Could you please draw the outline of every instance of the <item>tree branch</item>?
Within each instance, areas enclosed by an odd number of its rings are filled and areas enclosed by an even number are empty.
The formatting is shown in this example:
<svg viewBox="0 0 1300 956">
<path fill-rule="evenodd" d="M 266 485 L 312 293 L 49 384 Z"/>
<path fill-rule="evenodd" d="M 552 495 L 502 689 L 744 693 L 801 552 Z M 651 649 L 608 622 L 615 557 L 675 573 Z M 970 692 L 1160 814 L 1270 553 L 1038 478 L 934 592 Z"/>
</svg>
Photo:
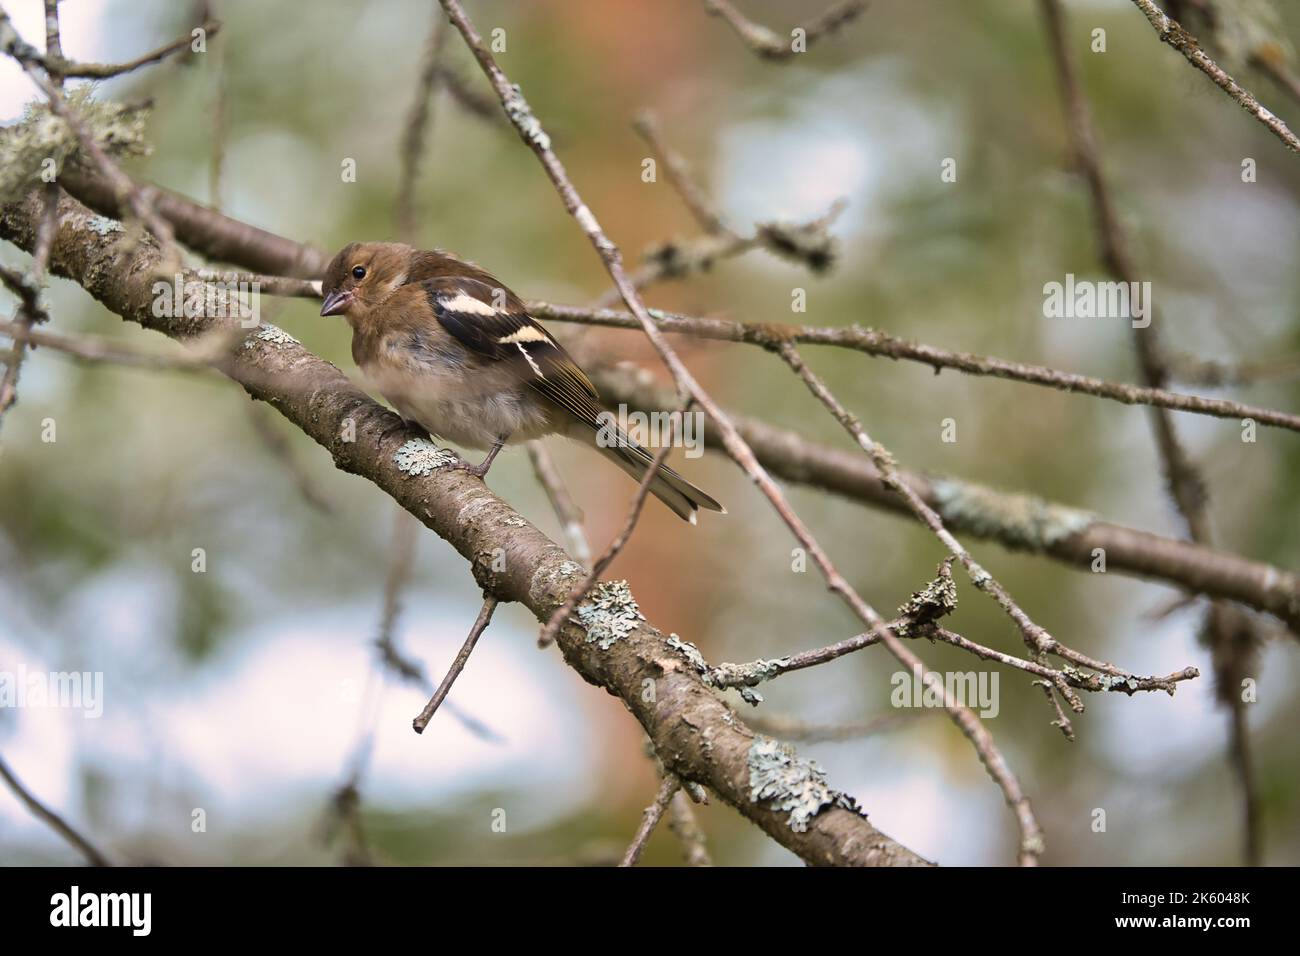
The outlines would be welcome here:
<svg viewBox="0 0 1300 956">
<path fill-rule="evenodd" d="M 85 857 L 90 865 L 101 867 L 112 866 L 105 856 L 61 817 L 38 799 L 19 781 L 2 757 L 0 757 L 0 777 L 23 804 L 37 817 L 47 824 Z"/>
<path fill-rule="evenodd" d="M 856 325 L 837 327 L 806 326 L 778 323 L 747 323 L 721 318 L 688 316 L 655 309 L 650 312 L 658 328 L 665 332 L 685 334 L 708 339 L 744 343 L 775 350 L 784 344 L 814 344 L 855 350 L 868 355 L 915 362 L 938 370 L 948 368 L 970 375 L 993 377 L 1111 400 L 1128 405 L 1143 405 L 1236 420 L 1250 418 L 1260 423 L 1300 433 L 1300 415 L 1231 401 L 1169 391 L 1163 388 L 1115 382 L 1038 365 L 953 350 L 907 340 L 876 329 Z M 525 303 L 533 317 L 593 326 L 639 330 L 637 318 L 623 310 L 570 306 L 532 300 Z"/>
<path fill-rule="evenodd" d="M 1250 91 L 1244 88 L 1206 54 L 1195 37 L 1169 16 L 1152 0 L 1132 0 L 1146 17 L 1161 39 L 1180 53 L 1195 67 L 1206 75 L 1235 102 L 1272 132 L 1293 152 L 1300 152 L 1300 141 L 1284 122 L 1259 102 Z"/>
<path fill-rule="evenodd" d="M 952 531 L 998 542 L 1009 549 L 1043 553 L 1079 569 L 1092 569 L 1101 549 L 1107 570 L 1167 582 L 1192 592 L 1233 599 L 1281 618 L 1294 630 L 1300 630 L 1300 579 L 1292 572 L 1226 552 L 1108 522 L 1096 516 L 1028 495 L 1004 492 L 955 478 L 903 472 L 903 477 L 941 516 Z M 301 276 L 318 276 L 330 259 L 328 253 L 212 211 L 183 196 L 143 184 L 159 213 L 170 220 L 180 241 L 203 255 L 257 272 Z M 765 468 L 784 480 L 820 488 L 873 507 L 902 512 L 906 507 L 882 482 L 872 463 L 752 418 L 732 415 L 733 422 Z M 660 411 L 676 401 L 672 392 L 656 387 L 646 373 L 594 365 L 587 368 L 607 402 Z M 67 191 L 105 216 L 118 218 L 124 211 L 109 187 L 93 175 L 79 172 L 60 179 Z M 527 304 L 541 317 L 568 318 L 569 307 L 534 301 Z M 630 328 L 635 318 L 620 310 L 574 310 L 610 318 L 610 324 Z M 722 451 L 713 422 L 706 426 L 707 448 Z M 696 319 L 699 334 L 719 327 L 714 319 Z M 653 310 L 665 331 L 672 331 L 672 316 Z M 742 330 L 753 330 L 760 339 L 763 326 L 735 324 Z"/>
<path fill-rule="evenodd" d="M 564 205 L 600 257 L 616 288 L 671 374 L 680 394 L 697 402 L 716 423 L 728 453 L 756 485 L 823 576 L 829 589 L 872 631 L 899 662 L 914 672 L 924 672 L 924 663 L 888 630 L 882 617 L 843 576 L 721 409 L 685 366 L 655 324 L 623 266 L 621 252 L 603 230 L 591 209 L 583 200 L 551 146 L 549 136 L 528 105 L 518 85 L 511 83 L 485 45 L 458 0 L 439 0 L 489 80 L 522 140 L 535 154 Z M 1018 859 L 1022 865 L 1035 865 L 1044 848 L 1042 833 L 1025 793 L 988 732 L 976 716 L 945 688 L 943 692 L 944 707 L 953 721 L 971 743 L 1014 814 L 1020 831 Z M 755 789 L 755 794 L 765 793 L 765 786 Z"/>
<path fill-rule="evenodd" d="M 255 398 L 268 402 L 331 454 L 337 467 L 370 480 L 456 549 L 470 563 L 479 585 L 502 600 L 521 602 L 541 622 L 548 619 L 582 578 L 581 566 L 481 482 L 459 470 L 427 474 L 396 452 L 421 437 L 355 387 L 339 370 L 313 355 L 280 329 L 266 326 L 254 331 L 221 369 Z M 880 832 L 832 790 L 806 821 L 806 829 L 795 829 L 789 814 L 751 788 L 751 768 L 768 750 L 753 751 L 759 740 L 648 622 L 639 620 L 605 647 L 575 622 L 561 630 L 557 642 L 567 662 L 587 681 L 619 697 L 647 732 L 669 771 L 706 787 L 808 863 L 831 865 L 925 865 L 926 861 Z M 154 316 L 149 277 L 160 255 L 148 237 L 135 243 L 131 255 L 123 256 L 124 233 L 103 229 L 102 220 L 69 198 L 60 203 L 60 227 L 51 258 L 53 272 L 77 282 L 106 307 L 124 318 L 181 340 L 201 334 L 217 321 L 206 317 Z M 34 247 L 39 206 L 30 200 L 0 207 L 0 235 L 29 251 Z M 493 570 L 498 554 L 504 557 L 504 571 Z M 792 756 L 791 770 L 809 766 Z M 644 692 L 648 682 L 657 689 L 651 700 Z"/>
<path fill-rule="evenodd" d="M 722 17 L 750 49 L 761 58 L 776 61 L 788 60 L 797 52 L 790 38 L 784 38 L 770 29 L 745 17 L 727 0 L 704 0 L 706 11 L 712 15 Z M 840 0 L 809 23 L 805 30 L 805 48 L 821 37 L 835 32 L 859 16 L 867 6 L 865 0 Z"/>
<path fill-rule="evenodd" d="M 1108 522 L 1090 513 L 1025 494 L 1005 492 L 953 477 L 900 471 L 901 479 L 941 516 L 950 531 L 997 541 L 1011 550 L 1045 554 L 1081 570 L 1093 570 L 1104 559 L 1104 569 L 1181 586 L 1190 592 L 1230 598 L 1275 615 L 1294 629 L 1300 629 L 1300 577 L 1290 571 L 1217 549 Z M 784 480 L 825 490 L 876 508 L 910 515 L 907 505 L 884 482 L 874 464 L 857 454 L 832 448 L 760 420 L 732 414 L 733 423 L 767 470 Z M 660 387 L 648 372 L 589 365 L 588 372 L 607 402 L 647 411 L 665 408 L 673 401 L 674 391 Z M 723 453 L 715 422 L 706 417 L 703 438 L 707 450 Z"/>
</svg>

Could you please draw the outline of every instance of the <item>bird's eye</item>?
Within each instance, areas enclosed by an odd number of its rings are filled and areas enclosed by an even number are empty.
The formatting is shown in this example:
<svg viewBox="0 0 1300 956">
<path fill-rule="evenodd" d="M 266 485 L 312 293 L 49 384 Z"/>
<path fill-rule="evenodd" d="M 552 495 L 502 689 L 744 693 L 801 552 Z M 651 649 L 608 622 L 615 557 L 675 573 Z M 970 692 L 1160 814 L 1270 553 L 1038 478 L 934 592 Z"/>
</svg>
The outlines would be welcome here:
<svg viewBox="0 0 1300 956">
<path fill-rule="evenodd" d="M 358 265 L 353 267 L 352 271 L 352 275 L 356 280 L 360 280 L 364 278 L 366 274 L 366 269 L 362 266 Z"/>
</svg>

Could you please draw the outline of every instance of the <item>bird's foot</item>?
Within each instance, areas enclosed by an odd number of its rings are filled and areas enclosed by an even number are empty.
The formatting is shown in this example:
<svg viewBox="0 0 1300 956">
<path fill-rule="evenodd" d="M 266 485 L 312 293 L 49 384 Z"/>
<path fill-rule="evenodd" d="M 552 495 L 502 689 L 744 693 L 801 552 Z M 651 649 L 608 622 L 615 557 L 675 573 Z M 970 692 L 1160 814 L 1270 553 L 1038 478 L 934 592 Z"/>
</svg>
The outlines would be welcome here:
<svg viewBox="0 0 1300 956">
<path fill-rule="evenodd" d="M 482 462 L 477 465 L 472 465 L 462 460 L 447 467 L 453 470 L 462 470 L 481 479 L 485 477 L 495 458 L 500 451 L 504 444 L 504 438 L 495 442 Z"/>
<path fill-rule="evenodd" d="M 491 466 L 491 460 L 486 460 L 477 465 L 473 465 L 463 460 L 459 460 L 448 465 L 444 466 L 443 470 L 452 471 L 462 471 L 482 479 L 484 478 Z"/>
</svg>

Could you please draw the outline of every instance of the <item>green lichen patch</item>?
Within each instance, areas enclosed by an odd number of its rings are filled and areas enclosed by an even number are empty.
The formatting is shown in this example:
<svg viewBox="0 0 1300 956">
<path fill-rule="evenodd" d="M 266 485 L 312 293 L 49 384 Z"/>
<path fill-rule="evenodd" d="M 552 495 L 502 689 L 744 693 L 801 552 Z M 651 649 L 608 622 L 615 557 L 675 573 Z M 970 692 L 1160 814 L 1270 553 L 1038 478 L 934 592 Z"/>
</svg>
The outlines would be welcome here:
<svg viewBox="0 0 1300 956">
<path fill-rule="evenodd" d="M 508 116 L 528 141 L 542 150 L 549 150 L 551 143 L 548 135 L 526 101 L 518 85 L 513 85 L 503 104 Z"/>
<path fill-rule="evenodd" d="M 535 604 L 559 604 L 579 586 L 585 577 L 584 568 L 575 561 L 564 559 L 557 564 L 549 561 L 545 562 L 535 571 L 528 588 L 529 600 Z"/>
<path fill-rule="evenodd" d="M 944 479 L 933 481 L 933 490 L 939 506 L 938 510 L 945 522 L 960 530 L 965 530 L 982 537 L 996 538 L 1012 546 L 1040 552 L 1057 542 L 1084 531 L 1097 520 L 1096 516 L 1084 511 L 1052 504 L 1034 496 L 998 492 L 953 480 Z"/>
<path fill-rule="evenodd" d="M 806 832 L 810 821 L 826 806 L 836 806 L 856 812 L 861 812 L 853 798 L 830 787 L 821 768 L 812 762 L 799 758 L 791 746 L 761 734 L 755 738 L 748 755 L 750 798 L 753 802 L 765 804 L 774 810 L 790 814 L 787 821 L 793 832 Z"/>
<path fill-rule="evenodd" d="M 297 340 L 290 334 L 276 326 L 269 324 L 263 324 L 255 334 L 245 341 L 244 348 L 255 348 L 254 338 L 271 344 L 280 347 L 299 344 Z"/>
<path fill-rule="evenodd" d="M 97 214 L 86 218 L 86 227 L 101 237 L 114 233 L 123 231 L 122 223 L 102 215 Z"/>
<path fill-rule="evenodd" d="M 767 222 L 758 225 L 758 239 L 763 246 L 775 255 L 806 265 L 815 273 L 820 274 L 829 271 L 835 263 L 838 255 L 837 243 L 824 222 L 797 224 L 782 222 Z"/>
<path fill-rule="evenodd" d="M 712 667 L 693 643 L 683 641 L 677 634 L 671 634 L 666 643 L 689 663 L 701 677 L 706 685 L 721 689 L 735 688 L 746 703 L 756 706 L 763 701 L 762 695 L 752 688 L 760 683 L 780 675 L 791 660 L 787 657 L 771 660 L 760 659 L 743 664 L 725 663 Z"/>
<path fill-rule="evenodd" d="M 755 707 L 764 700 L 763 696 L 753 688 L 762 682 L 779 676 L 790 663 L 789 657 L 770 660 L 760 658 L 743 664 L 724 663 L 712 668 L 710 674 L 710 682 L 716 686 L 736 688 L 742 699 Z"/>
<path fill-rule="evenodd" d="M 939 565 L 936 578 L 920 590 L 913 592 L 912 597 L 898 608 L 898 615 L 908 621 L 898 629 L 900 634 L 906 634 L 909 628 L 927 625 L 953 612 L 957 606 L 957 590 L 952 577 L 951 566 L 953 558 L 948 558 Z"/>
<path fill-rule="evenodd" d="M 1080 682 L 1096 684 L 1103 691 L 1112 692 L 1116 691 L 1126 693 L 1130 695 L 1138 691 L 1141 685 L 1137 678 L 1131 675 L 1118 675 L 1101 672 L 1090 672 L 1065 664 L 1060 668 L 1063 674 Z M 1176 685 L 1171 683 L 1166 689 L 1169 694 L 1173 696 Z"/>
<path fill-rule="evenodd" d="M 585 631 L 587 643 L 595 643 L 603 650 L 608 650 L 614 643 L 627 637 L 645 620 L 625 580 L 600 582 L 576 610 L 578 621 Z"/>
<path fill-rule="evenodd" d="M 75 158 L 81 148 L 77 136 L 64 120 L 54 114 L 44 101 L 29 103 L 20 122 L 0 132 L 0 202 L 16 201 L 38 184 L 48 181 L 51 173 L 57 177 L 67 163 Z M 139 107 L 130 107 L 111 101 L 94 99 L 91 86 L 82 86 L 69 93 L 68 104 L 108 155 L 119 157 L 145 155 L 150 151 L 144 135 L 147 111 Z"/>
<path fill-rule="evenodd" d="M 710 683 L 709 676 L 709 666 L 702 654 L 694 644 L 683 640 L 676 633 L 671 633 L 666 643 L 681 656 L 705 679 L 705 683 Z"/>
<path fill-rule="evenodd" d="M 458 459 L 454 452 L 439 447 L 426 439 L 412 439 L 404 443 L 393 455 L 393 461 L 401 472 L 413 477 L 427 476 L 437 469 L 454 463 Z"/>
</svg>

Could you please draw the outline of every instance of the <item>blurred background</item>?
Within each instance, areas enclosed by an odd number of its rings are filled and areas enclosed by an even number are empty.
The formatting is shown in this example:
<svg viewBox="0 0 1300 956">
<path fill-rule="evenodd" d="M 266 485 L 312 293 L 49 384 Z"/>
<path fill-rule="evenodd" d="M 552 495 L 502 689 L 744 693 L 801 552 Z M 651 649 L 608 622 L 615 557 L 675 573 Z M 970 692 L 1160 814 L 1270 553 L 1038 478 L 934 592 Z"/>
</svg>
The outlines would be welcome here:
<svg viewBox="0 0 1300 956">
<path fill-rule="evenodd" d="M 502 606 L 450 698 L 468 722 L 443 709 L 422 738 L 409 729 L 425 695 L 384 675 L 373 654 L 393 536 L 393 503 L 367 482 L 335 470 L 326 452 L 220 377 L 79 365 L 43 349 L 28 357 L 0 459 L 0 672 L 102 671 L 103 716 L 53 708 L 0 708 L 0 752 L 28 786 L 121 862 L 329 865 L 357 850 L 330 806 L 363 752 L 360 815 L 372 861 L 405 864 L 578 864 L 616 861 L 657 786 L 640 729 L 619 703 L 534 646 L 537 624 L 521 607 Z M 627 256 L 700 231 L 668 183 L 641 181 L 646 148 L 630 121 L 647 107 L 732 226 L 816 218 L 842 197 L 837 264 L 822 276 L 758 250 L 646 293 L 661 308 L 754 321 L 866 324 L 926 342 L 1131 382 L 1139 377 L 1124 320 L 1044 319 L 1042 285 L 1068 273 L 1102 280 L 1085 188 L 1066 168 L 1067 138 L 1039 6 L 1029 0 L 874 2 L 861 19 L 784 64 L 762 62 L 696 0 L 472 1 L 467 10 L 481 31 L 506 30 L 501 65 L 522 88 L 588 203 Z M 251 223 L 332 250 L 351 240 L 394 238 L 400 143 L 436 5 L 422 0 L 298 4 L 219 0 L 211 11 L 225 25 L 206 53 L 101 84 L 100 97 L 152 101 L 151 154 L 126 168 Z M 1065 643 L 1143 674 L 1201 668 L 1176 694 L 1090 696 L 1071 744 L 1053 727 L 1040 689 L 1003 670 L 999 713 L 988 725 L 1027 789 L 1046 831 L 1049 864 L 1234 864 L 1241 860 L 1238 793 L 1226 757 L 1227 724 L 1199 635 L 1203 603 L 1175 608 L 1176 590 L 1112 573 L 1101 575 L 967 541 L 1029 613 Z M 1167 47 L 1128 0 L 1067 3 L 1068 33 L 1099 128 L 1104 161 L 1174 350 L 1225 361 L 1273 358 L 1299 350 L 1297 160 Z M 1180 537 L 1143 409 L 809 346 L 806 359 L 904 466 L 1040 495 L 1140 528 Z M 791 573 L 791 538 L 750 482 L 722 457 L 676 462 L 731 512 L 691 528 L 653 501 L 611 575 L 628 579 L 650 621 L 697 644 L 711 662 L 765 659 L 843 639 L 859 629 L 815 573 Z M 606 290 L 606 274 L 531 154 L 502 122 L 474 115 L 440 92 L 418 181 L 418 241 L 472 257 L 527 297 L 581 305 Z M 964 737 L 932 712 L 848 741 L 800 744 L 888 835 L 944 865 L 1013 862 L 1015 824 Z M 1271 428 L 1244 445 L 1238 423 L 1181 414 L 1176 425 L 1208 482 L 1219 546 L 1287 569 L 1300 566 L 1300 437 Z M 791 500 L 863 596 L 887 612 L 932 577 L 942 546 L 918 525 L 846 500 L 791 486 Z M 1257 702 L 1249 707 L 1268 864 L 1300 862 L 1300 770 L 1296 763 L 1296 644 L 1282 635 L 1260 653 Z M 752 347 L 674 340 L 687 362 L 725 406 L 849 450 L 850 439 L 775 357 Z M 437 678 L 460 647 L 480 600 L 466 565 L 444 542 L 422 530 L 395 638 Z M 759 716 L 838 725 L 888 714 L 894 661 L 875 648 L 765 685 Z M 80 60 L 126 60 L 188 31 L 201 15 L 184 3 L 64 0 L 64 52 Z M 585 450 L 554 440 L 550 446 L 599 550 L 621 525 L 635 486 Z M 53 328 L 166 352 L 170 344 L 108 313 L 74 284 L 50 281 Z M 716 862 L 787 866 L 799 861 L 722 804 L 696 808 Z M 72 863 L 78 856 L 0 787 L 0 863 Z M 262 313 L 352 375 L 348 328 L 307 301 L 285 301 Z M 490 486 L 558 540 L 560 529 L 521 449 L 495 464 Z M 1015 627 L 961 577 L 954 630 L 1014 654 L 1022 648 Z M 1245 402 L 1300 409 L 1300 386 L 1286 377 L 1222 391 Z M 0 64 L 0 120 L 17 120 L 36 88 L 8 60 Z M 595 332 L 604 353 L 663 373 L 638 332 Z M 784 34 L 807 3 L 743 0 L 744 12 Z M 490 92 L 454 32 L 445 59 L 474 92 Z M 1244 80 L 1285 119 L 1300 119 L 1300 106 L 1249 70 Z M 40 0 L 4 4 L 28 41 L 43 37 Z M 679 843 L 661 826 L 644 860 L 679 864 Z M 969 656 L 920 646 L 935 669 L 981 669 Z M 1279 3 L 1286 36 L 1300 36 L 1300 7 Z M 1257 183 L 1241 183 L 1242 158 L 1257 159 Z M 1088 52 L 1095 27 L 1107 30 L 1107 53 Z M 791 315 L 793 288 L 806 289 L 807 314 Z M 0 262 L 25 266 L 27 256 L 4 243 Z M 957 183 L 940 182 L 940 163 L 957 159 Z M 958 441 L 940 441 L 943 419 L 957 419 Z M 340 181 L 343 159 L 356 159 L 356 182 Z M 1094 808 L 1106 809 L 1107 832 L 1093 832 Z M 55 444 L 40 439 L 47 418 L 58 422 Z M 192 571 L 193 548 L 205 549 L 206 572 Z M 224 143 L 214 196 L 214 138 Z"/>
</svg>

